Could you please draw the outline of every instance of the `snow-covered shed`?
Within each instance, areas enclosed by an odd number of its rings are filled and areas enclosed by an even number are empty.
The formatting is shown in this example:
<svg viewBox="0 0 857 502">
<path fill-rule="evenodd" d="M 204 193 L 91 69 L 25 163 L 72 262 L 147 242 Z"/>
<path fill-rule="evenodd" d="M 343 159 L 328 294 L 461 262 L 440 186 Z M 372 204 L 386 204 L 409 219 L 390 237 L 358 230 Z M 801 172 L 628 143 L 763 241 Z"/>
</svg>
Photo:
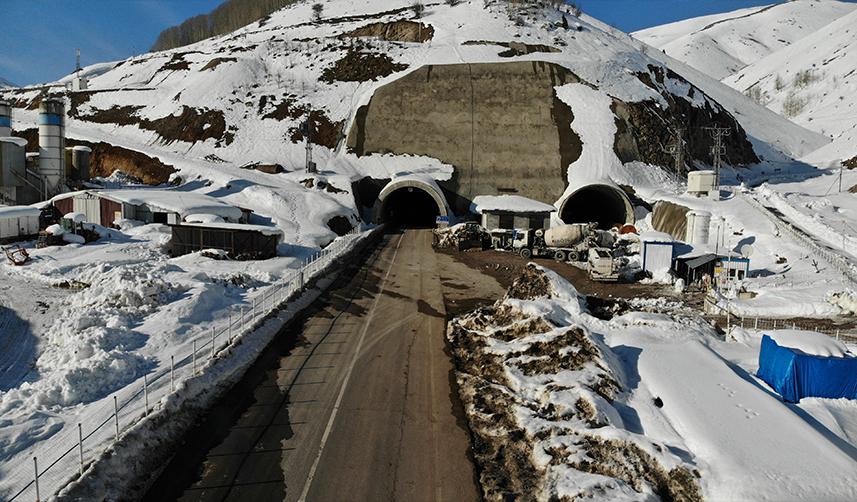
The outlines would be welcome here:
<svg viewBox="0 0 857 502">
<path fill-rule="evenodd" d="M 481 216 L 481 224 L 486 230 L 505 229 L 540 229 L 549 227 L 550 213 L 557 211 L 554 206 L 518 195 L 481 195 L 474 198 L 470 208 L 472 212 Z"/>
<path fill-rule="evenodd" d="M 35 236 L 39 233 L 39 227 L 40 209 L 30 206 L 0 206 L 0 242 L 8 242 L 24 239 Z"/>
<path fill-rule="evenodd" d="M 661 232 L 646 232 L 640 235 L 641 251 L 641 266 L 644 271 L 656 276 L 663 275 L 672 269 L 675 245 L 673 238 L 668 234 Z"/>
<path fill-rule="evenodd" d="M 63 214 L 74 212 L 85 214 L 88 222 L 111 227 L 116 220 L 129 219 L 150 223 L 179 224 L 189 216 L 199 214 L 207 214 L 219 216 L 226 222 L 241 223 L 248 221 L 250 211 L 235 207 L 213 197 L 203 194 L 173 190 L 155 189 L 136 189 L 132 190 L 87 190 L 63 194 L 53 198 L 52 203 Z"/>
<path fill-rule="evenodd" d="M 179 225 L 172 225 L 171 255 L 178 256 L 207 249 L 218 249 L 226 252 L 231 258 L 240 259 L 267 259 L 277 256 L 277 247 L 283 237 L 282 231 L 274 227 L 220 222 L 193 223 L 187 222 Z"/>
</svg>

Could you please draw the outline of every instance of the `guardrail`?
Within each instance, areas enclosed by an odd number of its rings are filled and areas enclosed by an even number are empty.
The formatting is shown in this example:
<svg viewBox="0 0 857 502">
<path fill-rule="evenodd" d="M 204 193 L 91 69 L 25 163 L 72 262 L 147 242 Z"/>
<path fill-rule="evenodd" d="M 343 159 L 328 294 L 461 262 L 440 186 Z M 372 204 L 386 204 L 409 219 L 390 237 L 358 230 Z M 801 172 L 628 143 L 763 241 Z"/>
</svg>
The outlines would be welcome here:
<svg viewBox="0 0 857 502">
<path fill-rule="evenodd" d="M 755 198 L 747 196 L 740 191 L 736 190 L 731 193 L 733 193 L 765 215 L 775 226 L 779 231 L 788 235 L 792 238 L 805 246 L 812 252 L 838 270 L 852 282 L 857 283 L 857 272 L 851 262 L 839 254 L 834 252 L 827 248 L 823 247 L 805 233 L 793 224 L 785 221 L 759 202 Z"/>
<path fill-rule="evenodd" d="M 141 379 L 123 388 L 90 417 L 103 417 L 94 421 L 78 423 L 76 428 L 66 426 L 59 435 L 50 439 L 29 464 L 26 460 L 3 474 L 14 481 L 4 489 L 9 501 L 24 500 L 44 500 L 54 495 L 76 475 L 82 476 L 89 464 L 143 418 L 162 407 L 166 397 L 183 391 L 180 382 L 204 375 L 206 362 L 229 357 L 233 351 L 226 350 L 252 334 L 264 318 L 305 288 L 306 284 L 335 260 L 352 250 L 353 246 L 381 229 L 377 228 L 362 234 L 356 230 L 336 240 L 330 245 L 304 262 L 302 266 L 286 278 L 268 286 L 252 297 L 252 304 L 232 308 L 226 316 L 227 322 L 187 341 L 178 352 L 184 356 L 171 355 L 169 365 L 144 375 Z M 137 386 L 137 390 L 128 390 L 132 386 Z"/>
</svg>

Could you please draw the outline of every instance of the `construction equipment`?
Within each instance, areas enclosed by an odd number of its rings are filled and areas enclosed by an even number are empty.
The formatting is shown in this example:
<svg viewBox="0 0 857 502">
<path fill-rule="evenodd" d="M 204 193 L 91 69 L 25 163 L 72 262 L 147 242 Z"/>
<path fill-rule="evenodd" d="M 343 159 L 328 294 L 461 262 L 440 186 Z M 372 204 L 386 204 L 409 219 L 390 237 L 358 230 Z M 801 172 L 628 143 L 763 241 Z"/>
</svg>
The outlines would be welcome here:
<svg viewBox="0 0 857 502">
<path fill-rule="evenodd" d="M 615 265 L 612 249 L 596 247 L 588 249 L 588 261 L 590 278 L 597 281 L 608 282 L 613 282 L 618 281 L 619 277 L 618 271 Z"/>
<path fill-rule="evenodd" d="M 534 230 L 515 230 L 511 248 L 526 259 L 533 257 L 552 257 L 558 261 L 586 261 L 588 248 L 599 246 L 599 233 L 595 222 L 586 224 L 567 224 L 545 230 L 540 229 Z"/>
</svg>

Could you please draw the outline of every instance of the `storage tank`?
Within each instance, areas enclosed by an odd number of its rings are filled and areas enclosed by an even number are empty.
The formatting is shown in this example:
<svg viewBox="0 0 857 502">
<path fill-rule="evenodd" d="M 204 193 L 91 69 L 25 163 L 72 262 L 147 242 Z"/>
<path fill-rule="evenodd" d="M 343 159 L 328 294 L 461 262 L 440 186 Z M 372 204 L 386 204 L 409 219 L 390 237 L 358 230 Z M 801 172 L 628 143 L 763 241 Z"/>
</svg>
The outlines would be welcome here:
<svg viewBox="0 0 857 502">
<path fill-rule="evenodd" d="M 64 118 L 64 103 L 61 99 L 49 98 L 42 101 L 40 105 L 39 118 L 39 166 L 38 171 L 45 181 L 45 186 L 48 197 L 58 193 L 65 176 L 65 157 Z"/>
<path fill-rule="evenodd" d="M 589 234 L 589 224 L 583 223 L 578 223 L 574 224 L 565 224 L 550 228 L 545 231 L 544 239 L 547 246 L 552 247 L 570 247 L 584 239 Z"/>
<path fill-rule="evenodd" d="M 685 241 L 693 245 L 706 245 L 709 241 L 709 231 L 711 219 L 711 212 L 692 210 L 687 212 L 686 216 L 687 220 L 686 235 Z"/>
<path fill-rule="evenodd" d="M 11 136 L 11 104 L 5 101 L 0 101 L 0 137 L 6 137 Z"/>
<path fill-rule="evenodd" d="M 92 150 L 89 147 L 77 145 L 79 146 L 69 147 L 65 148 L 66 177 L 74 180 L 84 181 L 90 179 L 89 169 L 90 159 Z"/>
</svg>

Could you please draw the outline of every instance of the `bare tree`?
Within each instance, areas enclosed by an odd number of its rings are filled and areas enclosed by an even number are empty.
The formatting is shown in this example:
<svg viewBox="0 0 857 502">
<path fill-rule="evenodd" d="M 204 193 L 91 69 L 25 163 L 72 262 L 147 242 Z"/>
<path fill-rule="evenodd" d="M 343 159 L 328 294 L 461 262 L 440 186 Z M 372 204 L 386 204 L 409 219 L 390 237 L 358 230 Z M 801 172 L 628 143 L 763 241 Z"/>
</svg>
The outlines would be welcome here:
<svg viewBox="0 0 857 502">
<path fill-rule="evenodd" d="M 324 7 L 322 3 L 316 3 L 312 5 L 313 19 L 316 22 L 320 22 L 322 18 L 322 15 Z"/>
<path fill-rule="evenodd" d="M 413 11 L 416 18 L 421 18 L 425 11 L 425 6 L 421 1 L 417 0 L 411 4 L 411 10 Z"/>
</svg>

